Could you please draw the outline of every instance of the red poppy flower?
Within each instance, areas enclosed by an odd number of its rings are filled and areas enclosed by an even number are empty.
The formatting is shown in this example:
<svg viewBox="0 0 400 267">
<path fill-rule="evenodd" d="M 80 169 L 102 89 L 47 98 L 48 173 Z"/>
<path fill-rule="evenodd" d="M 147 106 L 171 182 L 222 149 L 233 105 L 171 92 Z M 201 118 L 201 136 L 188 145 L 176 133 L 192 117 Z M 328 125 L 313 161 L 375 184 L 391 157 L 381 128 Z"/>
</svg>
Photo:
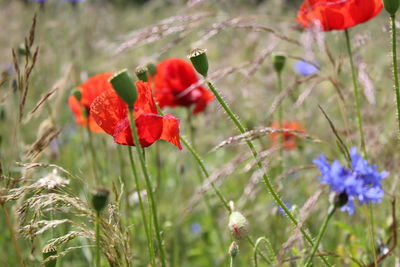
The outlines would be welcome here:
<svg viewBox="0 0 400 267">
<path fill-rule="evenodd" d="M 149 146 L 156 141 L 161 139 L 167 141 L 181 149 L 179 134 L 179 119 L 169 114 L 162 116 L 158 115 L 156 106 L 154 102 L 150 85 L 146 82 L 139 81 L 134 84 L 136 84 L 138 96 L 134 106 L 134 117 L 141 146 L 145 147 Z M 128 106 L 116 93 L 113 89 L 104 92 L 95 99 L 91 106 L 91 114 L 99 126 L 107 133 L 113 136 L 115 142 L 119 144 L 134 146 L 128 115 Z"/>
<path fill-rule="evenodd" d="M 73 113 L 77 124 L 84 126 L 88 125 L 90 130 L 94 132 L 104 132 L 97 124 L 93 118 L 90 113 L 90 106 L 95 98 L 105 91 L 112 89 L 112 84 L 108 81 L 112 74 L 113 73 L 101 73 L 103 74 L 98 74 L 88 79 L 87 81 L 80 85 L 78 89 L 81 93 L 81 98 L 79 102 L 75 96 L 70 96 L 69 101 L 69 106 Z"/>
<path fill-rule="evenodd" d="M 298 11 L 297 18 L 297 22 L 304 27 L 307 28 L 314 26 L 319 27 L 322 31 L 343 30 L 352 27 L 367 21 L 379 14 L 383 7 L 382 0 L 305 0 Z"/>
<path fill-rule="evenodd" d="M 191 64 L 181 59 L 175 58 L 171 58 L 163 61 L 158 64 L 155 75 L 152 79 L 155 85 L 155 95 L 160 107 L 171 106 L 169 107 L 181 106 L 188 107 L 192 105 L 195 105 L 193 112 L 195 114 L 205 110 L 207 103 L 213 99 L 212 93 L 202 86 L 197 87 L 189 91 L 184 90 L 198 82 L 198 78 Z"/>
<path fill-rule="evenodd" d="M 280 142 L 280 135 L 283 135 L 283 143 L 284 149 L 289 150 L 295 149 L 296 147 L 296 140 L 297 136 L 292 133 L 288 132 L 284 132 L 282 133 L 271 133 L 270 137 L 273 143 L 276 144 Z M 283 129 L 288 130 L 295 130 L 304 133 L 305 131 L 302 125 L 295 121 L 291 121 L 293 122 L 283 122 Z M 271 126 L 271 128 L 278 129 L 279 129 L 279 124 L 275 121 Z"/>
</svg>

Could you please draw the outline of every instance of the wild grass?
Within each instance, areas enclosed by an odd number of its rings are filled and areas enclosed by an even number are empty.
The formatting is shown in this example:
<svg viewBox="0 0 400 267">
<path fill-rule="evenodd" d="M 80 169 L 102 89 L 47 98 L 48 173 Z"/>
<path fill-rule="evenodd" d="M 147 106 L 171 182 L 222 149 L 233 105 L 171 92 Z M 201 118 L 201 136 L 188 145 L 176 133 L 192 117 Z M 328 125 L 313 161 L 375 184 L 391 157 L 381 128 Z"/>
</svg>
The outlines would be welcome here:
<svg viewBox="0 0 400 267">
<path fill-rule="evenodd" d="M 57 266 L 94 266 L 95 250 L 95 213 L 91 206 L 91 195 L 97 185 L 93 171 L 87 132 L 76 124 L 66 102 L 73 89 L 93 74 L 127 68 L 131 73 L 138 66 L 170 57 L 184 58 L 193 47 L 207 48 L 210 68 L 208 77 L 248 130 L 241 135 L 215 100 L 207 107 L 206 112 L 191 117 L 194 129 L 190 128 L 185 108 L 166 109 L 181 120 L 181 134 L 189 141 L 192 129 L 195 137 L 191 141 L 209 174 L 202 177 L 195 160 L 187 147 L 180 151 L 163 141 L 146 150 L 146 159 L 152 181 L 163 243 L 168 266 L 227 266 L 232 238 L 228 227 L 229 213 L 213 190 L 213 186 L 247 218 L 251 240 L 269 260 L 269 264 L 258 254 L 258 266 L 301 266 L 311 249 L 299 231 L 280 211 L 265 186 L 257 162 L 262 163 L 282 199 L 310 235 L 316 236 L 329 206 L 329 189 L 318 182 L 319 173 L 311 161 L 321 153 L 345 162 L 345 147 L 360 146 L 352 89 L 351 73 L 345 49 L 345 41 L 341 32 L 320 33 L 301 30 L 295 23 L 296 7 L 272 0 L 256 5 L 240 1 L 193 1 L 171 4 L 155 0 L 143 6 L 119 6 L 88 2 L 74 8 L 66 3 L 54 1 L 39 10 L 37 5 L 3 0 L 0 4 L 0 126 L 0 203 L 3 207 L 0 222 L 0 262 L 5 266 L 18 266 L 19 262 L 12 241 L 14 236 L 25 266 L 42 266 L 44 252 L 54 252 L 46 262 L 57 259 Z M 361 92 L 361 106 L 369 160 L 391 173 L 384 181 L 385 196 L 382 202 L 373 206 L 377 257 L 383 257 L 381 266 L 397 266 L 399 262 L 397 238 L 396 201 L 398 194 L 399 146 L 391 69 L 389 19 L 384 12 L 377 18 L 350 30 L 354 56 Z M 101 240 L 102 266 L 145 266 L 149 264 L 148 246 L 138 202 L 138 194 L 147 202 L 146 191 L 137 191 L 130 169 L 127 148 L 114 143 L 110 135 L 92 134 L 99 174 L 111 192 L 108 205 L 101 218 Z M 340 212 L 335 213 L 317 253 L 336 266 L 370 266 L 373 258 L 367 230 L 368 213 L 366 208 L 359 208 L 352 217 Z M 281 152 L 280 146 L 271 142 L 269 135 L 285 131 L 271 128 L 271 123 L 278 121 L 278 106 L 282 107 L 284 120 L 297 121 L 303 125 L 305 132 L 288 131 L 297 136 L 297 149 Z M 233 266 L 252 266 L 254 262 L 253 246 L 242 240 Z M 303 58 L 318 63 L 319 71 L 312 76 L 302 77 L 292 69 L 295 61 Z M 278 90 L 271 55 L 277 52 L 287 55 L 287 62 L 282 74 L 283 91 Z M 251 139 L 259 153 L 255 161 L 245 144 Z M 314 266 L 323 266 L 322 261 L 316 256 Z M 144 190 L 144 179 L 140 176 L 140 185 Z"/>
</svg>

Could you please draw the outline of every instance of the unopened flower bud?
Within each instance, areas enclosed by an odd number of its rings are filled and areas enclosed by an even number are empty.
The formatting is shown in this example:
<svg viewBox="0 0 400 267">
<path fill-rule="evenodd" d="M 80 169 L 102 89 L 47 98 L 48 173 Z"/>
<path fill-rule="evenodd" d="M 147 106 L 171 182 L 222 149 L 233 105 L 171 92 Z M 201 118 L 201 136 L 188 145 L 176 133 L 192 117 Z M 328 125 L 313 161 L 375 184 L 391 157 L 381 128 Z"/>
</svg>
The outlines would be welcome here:
<svg viewBox="0 0 400 267">
<path fill-rule="evenodd" d="M 248 232 L 248 221 L 240 212 L 234 211 L 230 214 L 229 220 L 229 224 L 228 225 L 232 235 L 236 240 L 239 240 L 247 236 Z"/>
<path fill-rule="evenodd" d="M 82 95 L 81 91 L 80 91 L 76 89 L 72 91 L 72 93 L 75 98 L 79 103 L 82 97 Z"/>
<path fill-rule="evenodd" d="M 273 57 L 273 65 L 274 69 L 277 73 L 281 73 L 285 65 L 286 60 L 286 56 L 282 54 L 274 54 Z"/>
<path fill-rule="evenodd" d="M 233 241 L 230 246 L 229 248 L 229 252 L 228 250 L 230 256 L 233 258 L 237 257 L 236 256 L 239 252 L 239 247 L 236 241 Z"/>
<path fill-rule="evenodd" d="M 334 201 L 333 205 L 334 204 L 336 208 L 338 208 L 342 207 L 347 204 L 347 203 L 349 199 L 347 193 L 343 192 L 339 194 L 336 194 L 334 200 Z"/>
<path fill-rule="evenodd" d="M 92 203 L 93 207 L 96 211 L 99 214 L 105 207 L 108 201 L 109 191 L 107 188 L 102 187 L 98 187 L 93 194 L 92 199 Z"/>
<path fill-rule="evenodd" d="M 123 101 L 127 104 L 129 108 L 133 108 L 133 106 L 137 98 L 137 90 L 132 78 L 126 69 L 123 69 L 112 76 L 109 80 L 113 87 L 115 91 Z"/>
<path fill-rule="evenodd" d="M 197 49 L 193 49 L 189 54 L 188 58 L 191 60 L 192 64 L 198 73 L 202 75 L 204 77 L 206 77 L 208 73 L 208 61 L 206 53 L 206 49 L 202 49 L 196 48 Z"/>
<path fill-rule="evenodd" d="M 47 247 L 45 247 L 42 252 L 43 258 L 44 261 L 51 256 L 53 256 L 57 254 L 57 252 L 55 248 L 51 246 Z M 55 267 L 57 262 L 57 259 L 52 259 L 54 260 L 50 260 L 46 262 L 45 262 L 44 266 L 47 267 Z"/>
<path fill-rule="evenodd" d="M 148 65 L 146 66 L 148 71 L 151 76 L 154 76 L 156 74 L 157 70 L 156 66 L 155 64 L 150 62 L 151 63 L 146 64 Z"/>
<path fill-rule="evenodd" d="M 384 7 L 386 10 L 390 15 L 395 15 L 400 5 L 400 0 L 383 0 Z"/>
<path fill-rule="evenodd" d="M 135 69 L 135 73 L 139 80 L 144 81 L 142 82 L 147 82 L 148 80 L 147 71 L 148 71 L 146 67 L 140 66 L 139 66 Z"/>
</svg>

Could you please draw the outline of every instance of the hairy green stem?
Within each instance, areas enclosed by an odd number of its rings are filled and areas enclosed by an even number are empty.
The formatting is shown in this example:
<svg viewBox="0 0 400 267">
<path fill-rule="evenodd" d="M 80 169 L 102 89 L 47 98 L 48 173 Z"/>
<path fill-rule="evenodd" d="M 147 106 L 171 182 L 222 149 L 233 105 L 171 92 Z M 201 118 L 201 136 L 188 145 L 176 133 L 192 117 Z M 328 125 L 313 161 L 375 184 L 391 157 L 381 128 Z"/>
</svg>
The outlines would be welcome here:
<svg viewBox="0 0 400 267">
<path fill-rule="evenodd" d="M 348 55 L 351 67 L 352 77 L 354 92 L 354 98 L 358 124 L 361 142 L 361 146 L 363 153 L 364 158 L 368 160 L 368 155 L 366 147 L 365 137 L 363 127 L 363 121 L 360 104 L 360 97 L 357 79 L 357 73 L 356 69 L 354 65 L 350 39 L 348 29 L 346 29 L 345 32 L 346 43 Z M 376 265 L 377 258 L 375 246 L 374 219 L 373 211 L 371 207 L 368 212 L 369 222 L 368 221 L 369 230 L 370 244 L 375 264 Z"/>
<path fill-rule="evenodd" d="M 397 51 L 397 41 L 396 37 L 397 37 L 395 21 L 396 19 L 394 14 L 390 16 L 391 23 L 392 41 L 391 39 L 392 45 L 392 63 L 394 82 L 394 88 L 396 96 L 397 112 L 398 129 L 399 133 L 399 139 L 400 137 L 400 92 L 399 79 L 398 72 Z"/>
<path fill-rule="evenodd" d="M 152 214 L 154 227 L 155 229 L 157 242 L 159 250 L 160 258 L 162 267 L 166 267 L 165 255 L 164 248 L 162 242 L 161 234 L 158 220 L 158 216 L 156 203 L 154 198 L 153 191 L 151 183 L 150 178 L 145 161 L 143 150 L 140 144 L 138 135 L 135 123 L 133 116 L 133 108 L 129 108 L 128 112 L 132 134 L 134 142 L 142 169 L 143 174 L 144 176 L 147 189 L 147 195 L 150 200 Z"/>
<path fill-rule="evenodd" d="M 96 243 L 95 265 L 96 267 L 100 267 L 100 213 L 96 211 L 95 231 Z"/>
<path fill-rule="evenodd" d="M 258 154 L 253 144 L 250 140 L 246 140 L 246 142 L 251 151 L 253 156 L 257 163 L 258 168 L 264 173 L 262 177 L 266 185 L 268 190 L 274 199 L 277 203 L 284 211 L 290 220 L 295 226 L 300 226 L 297 220 L 294 216 L 289 210 L 283 202 L 278 194 L 274 188 L 262 164 L 258 158 Z M 227 104 L 220 95 L 211 82 L 207 82 L 209 88 L 212 92 L 218 101 L 240 132 L 243 135 L 246 131 L 245 127 L 241 123 L 238 118 L 236 114 L 234 114 Z M 310 245 L 313 247 L 314 243 L 310 235 L 305 231 L 303 227 L 299 227 L 302 234 Z M 325 258 L 326 257 L 321 256 L 321 260 L 322 259 L 326 265 L 330 265 Z"/>
<path fill-rule="evenodd" d="M 203 173 L 206 178 L 207 178 L 211 175 L 210 174 L 205 165 L 203 160 L 200 156 L 187 140 L 185 137 L 181 136 L 180 135 L 180 139 L 183 144 L 189 151 L 192 155 L 197 163 L 200 169 Z M 233 212 L 232 211 L 230 206 L 220 191 L 215 185 L 212 181 L 211 185 L 214 192 L 218 197 L 221 203 L 228 212 L 229 213 Z M 254 247 L 254 242 L 249 236 L 247 237 L 248 243 Z M 264 260 L 269 261 L 266 257 L 262 252 L 257 249 Z M 157 107 L 159 114 L 164 115 L 164 114 L 161 109 L 157 106 Z"/>
<path fill-rule="evenodd" d="M 97 171 L 98 163 L 95 151 L 94 149 L 92 132 L 91 131 L 89 127 L 89 119 L 87 116 L 87 124 L 86 129 L 88 134 L 88 138 L 89 148 L 91 154 L 92 160 L 92 166 L 96 184 L 98 184 L 102 181 L 99 180 L 99 177 Z"/>
<path fill-rule="evenodd" d="M 353 58 L 348 28 L 347 30 L 346 28 L 345 33 L 347 51 L 350 63 L 352 75 L 353 88 L 354 92 L 354 100 L 356 112 L 357 120 L 359 131 L 361 144 L 361 148 L 363 152 L 364 157 L 368 159 L 365 141 L 365 137 L 363 127 L 363 122 L 360 104 L 360 96 L 358 84 L 357 79 L 357 72 L 354 65 Z"/>
<path fill-rule="evenodd" d="M 306 267 L 311 266 L 313 258 L 317 250 L 321 240 L 326 230 L 327 226 L 329 222 L 336 210 L 336 208 L 335 206 L 331 206 L 329 209 L 328 213 L 323 222 L 321 226 L 315 242 L 312 248 L 311 254 L 310 255 L 306 263 L 305 264 Z"/>
<path fill-rule="evenodd" d="M 280 146 L 281 145 L 279 152 L 280 156 L 279 167 L 279 172 L 280 174 L 283 170 L 283 163 L 284 159 L 283 159 L 284 139 L 284 135 L 283 133 L 279 135 Z M 279 104 L 278 109 L 278 119 L 279 129 L 283 129 L 283 99 L 282 99 Z M 277 85 L 279 93 L 280 95 L 282 92 L 282 72 L 277 72 Z"/>
<path fill-rule="evenodd" d="M 152 266 L 155 266 L 155 258 L 153 244 L 152 236 L 148 224 L 142 198 L 141 193 L 138 175 L 136 169 L 136 167 L 134 161 L 132 152 L 132 148 L 129 146 L 128 148 L 129 158 L 133 176 L 134 176 L 134 180 L 136 188 L 136 191 L 138 195 L 138 200 L 144 227 L 147 240 L 148 246 L 149 255 Z"/>
<path fill-rule="evenodd" d="M 224 251 L 224 243 L 222 235 L 216 218 L 213 214 L 213 210 L 211 204 L 207 195 L 204 195 L 204 199 L 205 205 L 210 216 L 211 220 L 212 223 L 217 235 L 217 237 L 221 250 Z M 193 148 L 195 148 L 195 128 L 193 124 L 192 115 L 191 110 L 187 109 L 188 114 L 187 116 L 187 120 L 189 127 L 190 131 L 190 137 L 191 143 Z M 202 175 L 198 166 L 197 165 L 196 172 L 196 173 L 200 183 L 204 182 L 203 181 Z"/>
<path fill-rule="evenodd" d="M 19 264 L 20 267 L 24 267 L 25 265 L 24 261 L 21 254 L 21 250 L 20 250 L 12 224 L 6 207 L 4 203 L 1 203 L 2 210 L 6 221 L 7 226 L 8 226 L 12 242 L 15 248 L 16 254 Z"/>
<path fill-rule="evenodd" d="M 269 259 L 269 264 L 273 265 L 275 263 L 276 259 L 276 257 L 271 244 L 267 238 L 265 237 L 261 237 L 257 239 L 253 250 L 253 256 L 255 267 L 258 267 L 257 252 L 258 247 L 261 242 L 264 241 L 268 250 L 269 253 L 272 259 Z"/>
</svg>

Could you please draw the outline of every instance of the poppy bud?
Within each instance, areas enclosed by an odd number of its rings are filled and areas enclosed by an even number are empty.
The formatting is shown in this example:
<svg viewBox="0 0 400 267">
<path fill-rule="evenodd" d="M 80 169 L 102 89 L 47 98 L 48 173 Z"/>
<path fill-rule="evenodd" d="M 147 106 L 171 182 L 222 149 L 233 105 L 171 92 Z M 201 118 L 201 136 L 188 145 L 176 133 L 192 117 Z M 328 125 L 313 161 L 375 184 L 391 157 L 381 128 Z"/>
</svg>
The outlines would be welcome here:
<svg viewBox="0 0 400 267">
<path fill-rule="evenodd" d="M 74 97 L 75 97 L 78 102 L 80 102 L 80 101 L 82 97 L 82 93 L 78 90 L 75 89 L 72 93 Z"/>
<path fill-rule="evenodd" d="M 197 49 L 193 49 L 189 54 L 188 58 L 191 60 L 192 64 L 198 73 L 199 73 L 204 77 L 206 77 L 208 73 L 208 61 L 206 53 L 206 49 L 202 49 L 196 48 Z"/>
<path fill-rule="evenodd" d="M 154 76 L 156 74 L 157 70 L 156 65 L 153 63 L 148 63 L 147 66 L 146 65 L 148 71 L 151 76 Z"/>
<path fill-rule="evenodd" d="M 400 0 L 383 0 L 383 3 L 386 10 L 390 15 L 395 15 L 398 9 L 400 4 Z"/>
<path fill-rule="evenodd" d="M 277 73 L 281 73 L 285 65 L 286 57 L 285 55 L 281 54 L 274 54 L 273 57 L 273 66 L 275 70 Z"/>
<path fill-rule="evenodd" d="M 146 67 L 140 66 L 139 66 L 135 69 L 135 73 L 138 79 L 144 82 L 147 82 L 148 80 L 147 71 L 148 71 Z"/>
<path fill-rule="evenodd" d="M 237 257 L 236 256 L 239 252 L 239 247 L 236 241 L 233 241 L 230 246 L 229 248 L 229 252 L 228 250 L 230 256 L 233 258 Z"/>
<path fill-rule="evenodd" d="M 43 260 L 46 260 L 48 257 L 56 255 L 57 253 L 56 249 L 54 247 L 50 246 L 51 247 L 45 247 L 42 252 L 43 258 Z M 57 259 L 47 261 L 44 265 L 46 267 L 55 267 L 57 262 Z"/>
<path fill-rule="evenodd" d="M 108 202 L 109 190 L 103 187 L 98 187 L 95 191 L 92 197 L 92 204 L 94 208 L 98 214 L 103 210 L 107 203 Z"/>
<path fill-rule="evenodd" d="M 115 91 L 122 100 L 127 104 L 129 108 L 133 108 L 133 106 L 137 98 L 137 90 L 132 78 L 126 69 L 123 69 L 112 76 L 109 81 L 112 85 Z"/>
<path fill-rule="evenodd" d="M 236 240 L 239 240 L 247 236 L 248 232 L 248 221 L 240 212 L 234 211 L 230 214 L 229 220 L 229 224 L 228 225 L 231 232 L 231 233 Z"/>
</svg>

